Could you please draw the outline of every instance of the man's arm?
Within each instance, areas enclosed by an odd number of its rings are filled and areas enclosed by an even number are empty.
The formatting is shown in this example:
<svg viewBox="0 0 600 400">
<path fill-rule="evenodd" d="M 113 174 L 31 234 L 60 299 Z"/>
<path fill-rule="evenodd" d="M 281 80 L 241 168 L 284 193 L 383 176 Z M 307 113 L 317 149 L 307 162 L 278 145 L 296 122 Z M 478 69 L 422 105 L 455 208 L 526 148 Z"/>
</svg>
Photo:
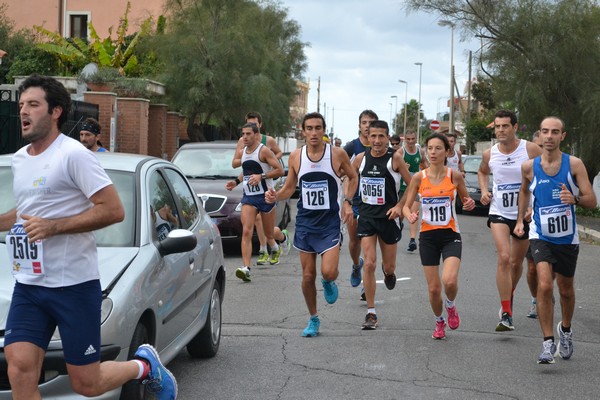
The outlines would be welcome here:
<svg viewBox="0 0 600 400">
<path fill-rule="evenodd" d="M 0 215 L 0 231 L 4 232 L 10 230 L 12 227 L 16 222 L 16 208 L 13 209 L 5 213 Z"/>
<path fill-rule="evenodd" d="M 121 201 L 114 186 L 112 184 L 101 189 L 89 198 L 93 205 L 91 208 L 77 215 L 69 217 L 54 219 L 47 219 L 23 214 L 21 216 L 25 221 L 23 225 L 30 240 L 34 241 L 43 239 L 60 234 L 79 233 L 88 232 L 99 229 L 120 222 L 124 219 L 124 210 Z"/>
<path fill-rule="evenodd" d="M 522 181 L 518 198 L 518 212 L 517 221 L 513 232 L 518 236 L 522 236 L 524 233 L 524 226 L 523 222 L 528 214 L 530 202 L 530 195 L 529 186 L 533 177 L 533 162 L 530 160 L 522 164 L 521 167 Z"/>
<path fill-rule="evenodd" d="M 346 180 L 344 188 L 344 199 L 352 199 L 356 191 L 358 183 L 358 177 L 357 172 L 350 163 L 350 159 L 345 151 L 339 148 L 333 147 L 332 150 L 332 156 L 336 159 L 340 160 L 338 175 L 341 176 L 346 175 Z M 353 217 L 353 212 L 351 204 L 344 200 L 342 204 L 343 213 L 342 214 L 343 223 L 348 223 Z"/>
<path fill-rule="evenodd" d="M 425 169 L 429 167 L 429 162 L 426 156 L 425 150 L 420 146 L 419 145 L 419 150 L 421 154 L 421 162 L 419 166 L 419 167 L 421 170 Z"/>
<path fill-rule="evenodd" d="M 463 173 L 463 177 L 465 172 L 464 168 L 464 164 L 462 160 L 462 153 L 459 151 L 457 151 L 458 159 L 459 159 L 458 166 L 460 172 Z"/>
<path fill-rule="evenodd" d="M 478 171 L 478 181 L 481 192 L 481 200 L 480 200 L 483 205 L 488 205 L 491 201 L 491 194 L 488 189 L 489 185 L 489 177 L 490 173 L 489 162 L 491 153 L 490 149 L 484 151 L 480 165 Z"/>
<path fill-rule="evenodd" d="M 271 136 L 267 136 L 267 145 L 274 154 L 276 158 L 276 159 L 280 160 L 283 154 L 282 150 L 279 147 L 276 140 L 272 137 Z"/>
<path fill-rule="evenodd" d="M 300 153 L 301 149 L 295 149 L 290 155 L 288 162 L 288 174 L 286 178 L 284 186 L 277 191 L 271 188 L 265 193 L 265 199 L 267 203 L 273 203 L 280 200 L 284 200 L 290 198 L 295 191 L 297 185 Z"/>
<path fill-rule="evenodd" d="M 535 158 L 541 155 L 543 151 L 543 149 L 539 146 L 532 142 L 528 141 L 526 143 L 526 148 L 528 155 L 529 159 Z"/>
<path fill-rule="evenodd" d="M 579 199 L 577 202 L 575 196 L 572 196 L 572 204 L 578 203 L 576 204 L 583 208 L 589 208 L 589 209 L 597 207 L 597 199 L 594 191 L 589 179 L 586 168 L 582 161 L 578 158 L 571 156 L 570 159 L 571 172 L 579 188 Z M 562 192 L 561 194 L 561 200 L 563 200 Z"/>
<path fill-rule="evenodd" d="M 243 153 L 243 149 L 244 147 L 242 138 L 241 137 L 238 141 L 236 149 L 233 160 L 232 161 L 232 167 L 235 168 L 241 167 L 242 163 L 241 161 Z"/>
</svg>

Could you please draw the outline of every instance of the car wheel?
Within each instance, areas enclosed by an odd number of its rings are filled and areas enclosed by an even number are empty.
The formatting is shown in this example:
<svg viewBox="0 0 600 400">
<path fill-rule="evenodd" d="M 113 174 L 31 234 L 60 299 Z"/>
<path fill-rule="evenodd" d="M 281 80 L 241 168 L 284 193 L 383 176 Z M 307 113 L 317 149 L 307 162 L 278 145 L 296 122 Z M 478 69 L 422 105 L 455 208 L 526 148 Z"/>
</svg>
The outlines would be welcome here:
<svg viewBox="0 0 600 400">
<path fill-rule="evenodd" d="M 145 397 L 145 387 L 138 381 L 132 380 L 124 384 L 121 391 L 120 400 L 143 400 Z M 127 359 L 130 360 L 134 358 L 135 353 L 140 345 L 149 342 L 148 330 L 142 323 L 138 323 L 134 332 L 131 342 Z"/>
<path fill-rule="evenodd" d="M 190 356 L 200 358 L 210 358 L 217 354 L 220 342 L 221 334 L 221 319 L 222 315 L 221 304 L 221 291 L 219 282 L 215 280 L 210 299 L 209 311 L 205 325 L 202 329 L 187 345 L 187 350 Z"/>
<path fill-rule="evenodd" d="M 284 211 L 283 211 L 281 220 L 278 225 L 278 226 L 281 230 L 286 229 L 288 225 L 291 220 L 290 213 L 290 208 L 288 204 L 286 202 L 285 206 Z"/>
</svg>

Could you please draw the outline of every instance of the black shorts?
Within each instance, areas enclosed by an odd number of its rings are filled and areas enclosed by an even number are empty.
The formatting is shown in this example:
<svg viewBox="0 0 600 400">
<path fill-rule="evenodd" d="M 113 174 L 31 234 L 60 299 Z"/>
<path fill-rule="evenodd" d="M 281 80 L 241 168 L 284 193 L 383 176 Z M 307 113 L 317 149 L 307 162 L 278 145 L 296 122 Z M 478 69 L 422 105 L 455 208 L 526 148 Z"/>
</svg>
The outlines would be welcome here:
<svg viewBox="0 0 600 400">
<path fill-rule="evenodd" d="M 532 239 L 530 242 L 530 246 L 532 251 L 533 259 L 536 265 L 541 262 L 547 262 L 551 264 L 554 272 L 562 275 L 566 277 L 574 277 L 579 250 L 579 244 L 556 244 L 538 239 Z"/>
<path fill-rule="evenodd" d="M 531 247 L 531 243 L 526 253 L 526 258 L 529 260 L 533 261 L 532 251 Z"/>
<path fill-rule="evenodd" d="M 516 220 L 507 219 L 507 218 L 496 215 L 489 215 L 487 222 L 488 229 L 492 223 L 501 223 L 506 224 L 509 228 L 511 236 L 519 240 L 528 240 L 529 236 L 529 223 L 524 221 L 524 236 L 520 237 L 514 234 L 514 230 L 516 225 Z"/>
<path fill-rule="evenodd" d="M 358 219 L 357 236 L 361 238 L 375 235 L 382 239 L 387 244 L 394 244 L 400 241 L 401 237 L 401 230 L 397 219 L 390 220 L 386 218 L 372 218 L 361 216 Z"/>
<path fill-rule="evenodd" d="M 422 266 L 438 266 L 440 263 L 440 255 L 444 261 L 447 257 L 456 257 L 461 259 L 462 249 L 462 244 L 461 235 L 451 229 L 436 229 L 436 230 L 421 232 L 419 238 L 419 250 Z"/>
</svg>

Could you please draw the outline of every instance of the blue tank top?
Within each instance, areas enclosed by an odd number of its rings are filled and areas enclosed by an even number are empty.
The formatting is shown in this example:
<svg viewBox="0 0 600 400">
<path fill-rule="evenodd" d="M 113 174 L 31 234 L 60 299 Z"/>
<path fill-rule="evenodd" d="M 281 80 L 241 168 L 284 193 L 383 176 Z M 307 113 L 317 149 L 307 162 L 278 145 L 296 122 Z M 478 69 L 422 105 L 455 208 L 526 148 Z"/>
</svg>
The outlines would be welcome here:
<svg viewBox="0 0 600 400">
<path fill-rule="evenodd" d="M 570 158 L 568 154 L 562 153 L 561 165 L 557 175 L 550 176 L 545 173 L 541 165 L 541 157 L 533 159 L 533 179 L 529 187 L 532 194 L 533 204 L 533 217 L 530 227 L 529 239 L 539 239 L 556 244 L 578 244 L 579 240 L 576 222 L 574 205 L 561 203 L 559 195 L 563 183 L 574 195 L 578 195 L 579 189 L 574 180 L 570 168 Z"/>
<path fill-rule="evenodd" d="M 298 184 L 300 191 L 300 196 L 297 204 L 296 231 L 315 233 L 321 233 L 331 231 L 338 232 L 341 227 L 340 204 L 343 193 L 341 179 L 334 170 L 332 160 L 332 150 L 330 144 L 325 144 L 324 153 L 319 160 L 312 160 L 308 157 L 306 145 L 301 148 L 301 155 L 298 176 Z"/>
</svg>

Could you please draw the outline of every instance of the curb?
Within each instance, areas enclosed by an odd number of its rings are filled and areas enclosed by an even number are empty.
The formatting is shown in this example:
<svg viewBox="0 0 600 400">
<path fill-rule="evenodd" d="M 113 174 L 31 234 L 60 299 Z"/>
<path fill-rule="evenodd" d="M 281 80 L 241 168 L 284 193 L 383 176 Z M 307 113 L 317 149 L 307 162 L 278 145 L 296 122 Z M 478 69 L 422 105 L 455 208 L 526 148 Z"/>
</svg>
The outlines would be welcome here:
<svg viewBox="0 0 600 400">
<path fill-rule="evenodd" d="M 578 224 L 578 230 L 580 238 L 591 242 L 591 243 L 600 245 L 600 232 L 595 230 Z"/>
</svg>

